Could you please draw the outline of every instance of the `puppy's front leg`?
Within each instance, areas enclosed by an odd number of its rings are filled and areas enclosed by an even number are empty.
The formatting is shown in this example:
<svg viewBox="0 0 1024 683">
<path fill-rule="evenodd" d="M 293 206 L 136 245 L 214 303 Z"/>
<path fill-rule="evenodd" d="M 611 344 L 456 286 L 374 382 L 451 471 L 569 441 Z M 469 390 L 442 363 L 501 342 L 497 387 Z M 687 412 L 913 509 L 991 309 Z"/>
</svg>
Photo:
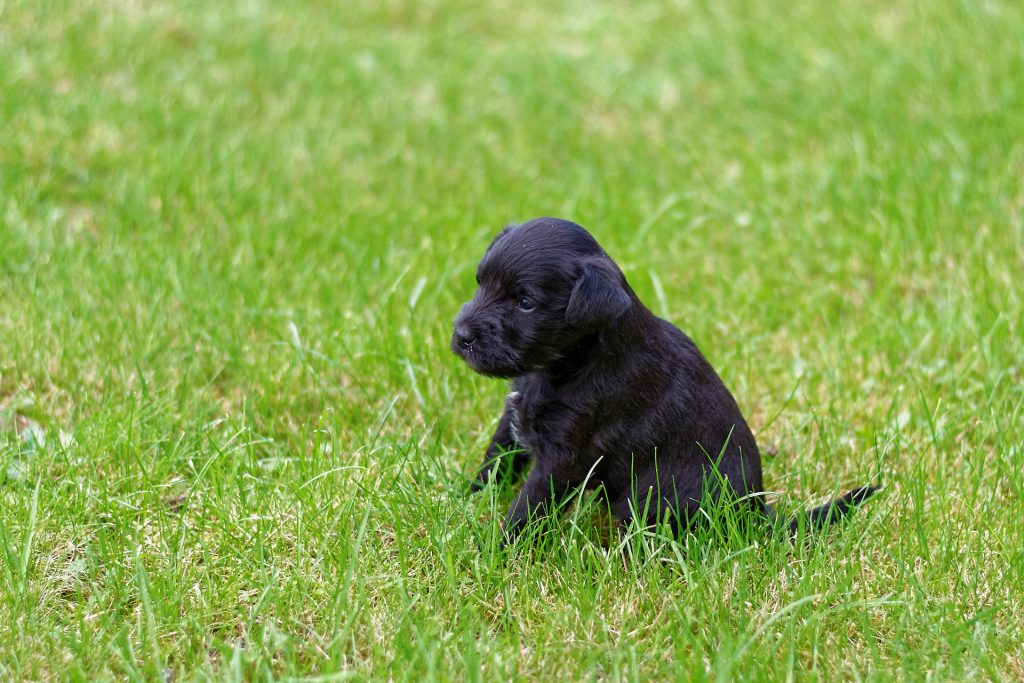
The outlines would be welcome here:
<svg viewBox="0 0 1024 683">
<path fill-rule="evenodd" d="M 539 461 L 530 473 L 506 517 L 504 531 L 509 541 L 517 537 L 529 521 L 547 515 L 572 489 L 575 484 L 560 468 L 552 468 Z"/>
<path fill-rule="evenodd" d="M 499 475 L 508 473 L 510 469 L 513 474 L 522 471 L 529 459 L 529 453 L 519 445 L 516 440 L 513 426 L 515 415 L 512 408 L 507 408 L 501 416 L 496 430 L 486 450 L 483 463 L 475 479 L 470 485 L 470 491 L 475 492 L 482 490 L 485 485 L 493 479 L 497 484 Z M 511 457 L 511 467 L 500 466 L 503 460 Z"/>
</svg>

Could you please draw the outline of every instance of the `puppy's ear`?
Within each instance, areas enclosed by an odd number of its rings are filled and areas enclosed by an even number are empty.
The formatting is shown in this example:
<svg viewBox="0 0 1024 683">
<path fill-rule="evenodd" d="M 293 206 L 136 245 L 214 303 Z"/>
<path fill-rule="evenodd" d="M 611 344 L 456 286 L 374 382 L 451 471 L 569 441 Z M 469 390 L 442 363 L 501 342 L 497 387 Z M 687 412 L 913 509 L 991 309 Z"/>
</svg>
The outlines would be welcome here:
<svg viewBox="0 0 1024 683">
<path fill-rule="evenodd" d="M 622 278 L 613 265 L 604 259 L 597 259 L 584 262 L 581 274 L 574 286 L 565 313 L 566 322 L 572 326 L 592 330 L 600 329 L 609 325 L 630 307 L 631 301 L 622 284 Z"/>
</svg>

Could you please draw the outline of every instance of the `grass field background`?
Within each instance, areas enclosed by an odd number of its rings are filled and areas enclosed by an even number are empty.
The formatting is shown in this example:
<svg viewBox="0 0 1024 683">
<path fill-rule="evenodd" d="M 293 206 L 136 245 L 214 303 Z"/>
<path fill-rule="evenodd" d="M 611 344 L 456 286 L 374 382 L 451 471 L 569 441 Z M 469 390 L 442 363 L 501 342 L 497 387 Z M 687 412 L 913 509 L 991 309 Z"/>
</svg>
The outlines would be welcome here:
<svg viewBox="0 0 1024 683">
<path fill-rule="evenodd" d="M 630 680 L 1021 680 L 1024 676 L 1024 300 L 1024 6 L 1013 1 L 663 2 L 222 2 L 6 0 L 0 13 L 0 679 Z M 537 546 L 501 555 L 489 551 L 509 488 L 466 497 L 463 480 L 479 462 L 502 401 L 503 383 L 474 376 L 447 349 L 452 317 L 474 288 L 473 269 L 489 239 L 504 223 L 544 214 L 571 218 L 592 230 L 651 308 L 691 334 L 736 395 L 764 450 L 766 483 L 791 512 L 870 480 L 886 489 L 843 527 L 812 543 L 646 543 L 645 560 L 627 566 L 602 538 L 607 521 L 584 503 L 572 509 Z"/>
</svg>

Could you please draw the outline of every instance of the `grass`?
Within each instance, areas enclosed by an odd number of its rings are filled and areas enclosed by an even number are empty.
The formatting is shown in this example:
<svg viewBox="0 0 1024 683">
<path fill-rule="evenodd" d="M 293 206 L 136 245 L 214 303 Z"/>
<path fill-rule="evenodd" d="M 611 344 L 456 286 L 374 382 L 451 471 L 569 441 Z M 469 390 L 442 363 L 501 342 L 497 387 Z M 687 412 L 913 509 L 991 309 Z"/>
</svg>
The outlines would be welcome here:
<svg viewBox="0 0 1024 683">
<path fill-rule="evenodd" d="M 806 2 L 477 3 L 173 2 L 6 0 L 0 9 L 0 470 L 0 679 L 274 680 L 1019 680 L 1024 678 L 1024 300 L 1024 10 L 1016 1 Z M 734 392 L 765 450 L 765 477 L 783 509 L 795 510 L 875 478 L 887 488 L 846 525 L 811 543 L 635 540 L 641 559 L 628 566 L 601 539 L 608 521 L 582 500 L 537 542 L 503 557 L 489 548 L 511 489 L 465 497 L 462 481 L 479 461 L 501 404 L 502 383 L 474 376 L 446 350 L 451 318 L 473 289 L 474 264 L 503 223 L 540 215 L 568 216 L 592 230 L 650 306 L 692 335 Z"/>
</svg>

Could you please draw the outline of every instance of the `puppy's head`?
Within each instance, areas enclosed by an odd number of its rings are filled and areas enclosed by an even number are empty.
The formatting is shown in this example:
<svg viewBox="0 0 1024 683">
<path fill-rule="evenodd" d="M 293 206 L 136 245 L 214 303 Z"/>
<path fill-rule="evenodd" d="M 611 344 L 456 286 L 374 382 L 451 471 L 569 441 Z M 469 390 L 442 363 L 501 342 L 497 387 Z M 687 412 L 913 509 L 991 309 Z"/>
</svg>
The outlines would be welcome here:
<svg viewBox="0 0 1024 683">
<path fill-rule="evenodd" d="M 505 229 L 492 241 L 477 269 L 478 289 L 470 302 L 464 305 L 456 318 L 451 347 L 474 370 L 486 375 L 508 378 L 556 366 L 570 348 L 582 338 L 608 327 L 631 306 L 632 302 L 623 274 L 592 237 L 582 227 L 564 220 L 542 218 Z"/>
</svg>

